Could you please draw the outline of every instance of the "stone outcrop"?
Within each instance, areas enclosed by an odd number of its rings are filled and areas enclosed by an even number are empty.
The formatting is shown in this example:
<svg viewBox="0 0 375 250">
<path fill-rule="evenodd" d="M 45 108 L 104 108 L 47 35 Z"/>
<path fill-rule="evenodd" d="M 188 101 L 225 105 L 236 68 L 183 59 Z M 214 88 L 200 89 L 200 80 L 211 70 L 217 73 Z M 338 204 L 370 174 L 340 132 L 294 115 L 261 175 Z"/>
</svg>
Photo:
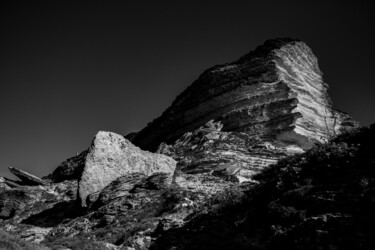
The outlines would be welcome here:
<svg viewBox="0 0 375 250">
<path fill-rule="evenodd" d="M 357 125 L 347 114 L 333 110 L 327 92 L 328 85 L 323 82 L 316 58 L 304 42 L 290 39 L 277 39 L 269 41 L 235 62 L 207 69 L 187 90 L 183 92 L 163 114 L 138 133 L 131 133 L 126 137 L 110 132 L 98 132 L 88 149 L 60 164 L 53 173 L 41 179 L 18 169 L 10 169 L 23 181 L 15 181 L 0 177 L 0 228 L 29 241 L 40 242 L 53 249 L 95 249 L 255 249 L 284 248 L 339 248 L 351 242 L 350 247 L 368 246 L 372 235 L 368 228 L 373 224 L 374 198 L 374 126 L 369 129 L 357 129 L 339 137 L 333 142 L 322 144 L 308 151 L 316 142 L 324 142 Z M 156 151 L 151 153 L 141 149 Z"/>
<path fill-rule="evenodd" d="M 124 197 L 130 194 L 130 192 L 134 187 L 137 184 L 148 177 L 146 175 L 142 173 L 136 172 L 137 173 L 132 173 L 118 178 L 112 182 L 101 191 L 97 201 L 97 206 L 101 206 L 102 205 L 107 204 L 111 201 L 121 197 Z"/>
<path fill-rule="evenodd" d="M 332 109 L 331 102 L 327 93 L 328 86 L 324 81 L 315 56 L 307 45 L 301 41 L 290 39 L 277 39 L 267 41 L 256 49 L 232 63 L 213 67 L 205 71 L 196 81 L 177 97 L 170 107 L 160 116 L 136 134 L 132 133 L 129 137 L 133 143 L 143 149 L 155 151 L 161 142 L 172 143 L 185 133 L 195 130 L 210 120 L 221 121 L 224 131 L 244 132 L 250 135 L 260 136 L 264 141 L 272 141 L 282 145 L 286 148 L 297 149 L 301 152 L 312 147 L 316 141 L 325 141 L 346 129 L 357 126 L 348 115 Z"/>
<path fill-rule="evenodd" d="M 30 215 L 35 214 L 48 209 L 56 203 L 70 200 L 68 195 L 62 192 L 60 193 L 57 187 L 52 186 L 48 187 L 44 186 L 20 186 L 20 187 L 8 189 L 0 189 L 0 218 L 7 219 L 14 218 L 15 222 L 19 223 L 20 221 L 29 217 Z M 72 187 L 76 189 L 76 185 L 73 184 Z"/>
<path fill-rule="evenodd" d="M 6 183 L 6 179 L 4 177 L 0 177 L 0 189 L 8 189 L 11 187 Z"/>
<path fill-rule="evenodd" d="M 87 149 L 79 154 L 66 160 L 59 165 L 54 171 L 54 172 L 46 177 L 46 178 L 51 180 L 54 182 L 61 182 L 67 180 L 78 180 L 82 173 L 84 166 L 86 158 L 87 153 Z"/>
<path fill-rule="evenodd" d="M 120 177 L 128 174 L 137 172 L 142 173 L 148 176 L 158 172 L 168 173 L 168 174 L 172 175 L 175 169 L 176 163 L 173 159 L 167 156 L 144 151 L 135 146 L 122 136 L 114 133 L 100 131 L 95 137 L 87 154 L 83 171 L 79 181 L 79 196 L 82 206 L 86 206 L 86 199 L 90 194 L 90 202 L 94 202 L 102 189 L 116 179 Z"/>
<path fill-rule="evenodd" d="M 31 200 L 30 199 L 30 198 L 25 191 L 21 189 L 17 190 L 1 190 L 0 193 L 0 219 L 8 219 L 12 217 L 26 206 L 27 201 Z"/>
<path fill-rule="evenodd" d="M 133 173 L 121 177 L 112 182 L 102 190 L 96 203 L 97 206 L 105 205 L 116 199 L 129 196 L 134 193 L 137 188 L 142 188 L 148 190 L 159 190 L 168 188 L 171 185 L 172 181 L 171 175 L 168 173 L 156 173 L 148 177 L 142 173 Z"/>
<path fill-rule="evenodd" d="M 42 241 L 52 228 L 33 227 L 30 228 L 24 231 L 20 234 L 21 239 L 38 243 Z"/>
<path fill-rule="evenodd" d="M 203 189 L 196 192 L 189 187 L 181 187 L 172 182 L 170 174 L 166 173 L 157 173 L 147 176 L 141 173 L 132 173 L 118 178 L 105 187 L 100 193 L 98 200 L 90 208 L 90 212 L 80 217 L 73 219 L 66 223 L 62 223 L 53 229 L 48 236 L 48 240 L 52 241 L 63 238 L 70 240 L 72 236 L 83 233 L 88 234 L 97 240 L 104 240 L 107 242 L 118 245 L 120 243 L 124 249 L 147 249 L 155 236 L 154 231 L 156 230 L 161 231 L 160 220 L 164 221 L 163 226 L 164 230 L 184 224 L 184 218 L 194 213 L 201 206 L 205 203 L 207 196 L 203 194 Z"/>
<path fill-rule="evenodd" d="M 158 239 L 149 249 L 373 249 L 375 245 L 373 230 L 375 205 L 375 124 L 368 128 L 356 129 L 350 133 L 341 135 L 332 142 L 317 147 L 303 154 L 294 156 L 281 161 L 276 165 L 260 174 L 255 178 L 260 182 L 255 188 L 248 190 L 244 199 L 233 206 L 232 199 L 219 211 L 212 210 L 195 218 L 181 227 L 168 230 L 160 233 Z"/>
<path fill-rule="evenodd" d="M 9 167 L 10 172 L 11 172 L 15 175 L 20 179 L 21 179 L 24 184 L 27 185 L 47 185 L 47 182 L 31 174 L 19 169 L 13 167 Z"/>
<path fill-rule="evenodd" d="M 19 181 L 17 181 L 11 180 L 5 177 L 1 177 L 4 184 L 8 187 L 13 188 L 17 188 L 22 186 Z"/>
<path fill-rule="evenodd" d="M 265 142 L 246 133 L 242 132 L 227 132 L 221 131 L 223 125 L 219 122 L 210 121 L 194 131 L 186 133 L 173 144 L 169 145 L 162 143 L 158 149 L 157 152 L 170 156 L 175 159 L 178 163 L 179 176 L 185 174 L 195 175 L 200 174 L 217 176 L 227 181 L 238 182 L 252 181 L 252 176 L 268 166 L 275 163 L 280 159 L 291 154 L 285 148 Z"/>
</svg>

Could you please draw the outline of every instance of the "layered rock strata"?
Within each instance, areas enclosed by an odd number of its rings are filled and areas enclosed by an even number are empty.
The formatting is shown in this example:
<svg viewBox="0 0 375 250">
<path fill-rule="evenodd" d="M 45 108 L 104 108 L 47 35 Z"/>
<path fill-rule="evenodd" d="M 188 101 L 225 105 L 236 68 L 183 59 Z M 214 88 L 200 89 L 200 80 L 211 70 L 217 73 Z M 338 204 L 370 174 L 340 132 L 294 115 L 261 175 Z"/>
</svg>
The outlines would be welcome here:
<svg viewBox="0 0 375 250">
<path fill-rule="evenodd" d="M 97 133 L 87 154 L 82 174 L 79 180 L 79 189 L 78 191 L 82 206 L 87 206 L 86 200 L 89 195 L 90 202 L 94 202 L 102 189 L 119 177 L 132 173 L 141 173 L 147 176 L 158 172 L 173 175 L 176 165 L 176 161 L 167 156 L 144 151 L 135 146 L 122 136 L 114 133 L 101 131 Z"/>
<path fill-rule="evenodd" d="M 332 105 L 327 93 L 328 85 L 322 80 L 322 73 L 319 69 L 317 59 L 308 46 L 301 41 L 290 39 L 276 39 L 267 41 L 256 49 L 232 63 L 213 67 L 205 71 L 195 82 L 179 95 L 169 108 L 159 117 L 138 133 L 132 133 L 129 137 L 134 144 L 144 149 L 155 151 L 161 142 L 172 143 L 185 133 L 195 130 L 210 120 L 220 121 L 223 126 L 223 131 L 235 131 L 260 136 L 263 140 L 276 142 L 286 148 L 290 147 L 292 151 L 297 150 L 301 152 L 312 147 L 315 142 L 326 140 L 346 129 L 357 126 L 348 115 L 332 109 Z"/>
<path fill-rule="evenodd" d="M 259 172 L 266 167 L 277 162 L 280 159 L 290 154 L 286 149 L 261 140 L 243 132 L 227 132 L 221 131 L 223 125 L 219 122 L 210 121 L 194 131 L 186 133 L 177 140 L 174 144 L 170 145 L 162 143 L 158 149 L 157 152 L 170 156 L 178 161 L 178 172 L 176 175 L 176 182 L 179 183 L 180 177 L 184 177 L 185 174 L 198 176 L 203 173 L 203 178 L 207 178 L 207 174 L 219 177 L 227 181 L 236 182 L 252 181 L 252 176 Z"/>
<path fill-rule="evenodd" d="M 84 166 L 86 158 L 87 152 L 87 150 L 84 150 L 84 151 L 77 155 L 70 158 L 69 158 L 63 162 L 49 175 L 45 178 L 52 180 L 54 182 L 61 182 L 67 180 L 77 180 L 81 176 Z"/>
<path fill-rule="evenodd" d="M 175 247 L 178 243 L 181 249 L 201 248 L 206 249 L 208 245 L 199 245 L 199 239 L 209 240 L 214 238 L 212 248 L 235 248 L 245 239 L 245 248 L 260 247 L 258 241 L 274 231 L 276 235 L 289 234 L 293 236 L 295 225 L 310 226 L 311 222 L 326 225 L 310 232 L 304 233 L 303 237 L 323 232 L 335 232 L 349 224 L 331 211 L 351 212 L 342 203 L 343 193 L 349 193 L 349 200 L 355 202 L 365 207 L 364 212 L 371 211 L 371 181 L 372 157 L 368 158 L 368 164 L 359 161 L 361 157 L 371 156 L 372 135 L 364 134 L 361 140 L 347 141 L 340 146 L 333 143 L 333 148 L 326 151 L 322 145 L 319 157 L 309 158 L 309 153 L 283 161 L 263 173 L 263 178 L 253 176 L 288 155 L 303 152 L 316 142 L 323 141 L 357 125 L 346 114 L 333 110 L 315 57 L 305 43 L 289 39 L 278 39 L 269 41 L 233 63 L 213 67 L 202 74 L 197 81 L 178 97 L 172 105 L 158 118 L 140 132 L 130 134 L 126 137 L 144 149 L 156 150 L 156 154 L 141 150 L 122 136 L 109 132 L 99 132 L 95 137 L 90 148 L 65 161 L 51 174 L 42 180 L 21 170 L 12 171 L 23 180 L 15 181 L 0 177 L 0 228 L 31 241 L 42 241 L 53 248 L 72 248 L 72 242 L 86 239 L 90 242 L 105 242 L 106 246 L 99 249 L 147 249 Z M 309 220 L 301 219 L 297 224 L 290 226 L 277 223 L 294 223 L 297 216 L 309 215 Z M 251 199 L 259 197 L 261 203 L 247 203 L 244 193 L 249 193 Z M 358 173 L 354 175 L 341 167 L 350 164 Z M 252 226 L 256 230 L 249 235 L 237 233 L 245 227 L 247 233 Z M 262 223 L 269 221 L 265 230 L 256 226 L 257 218 Z M 333 206 L 332 191 L 337 194 L 337 207 Z M 356 193 L 347 192 L 346 185 L 351 183 Z M 340 223 L 338 227 L 332 227 L 331 218 Z M 366 150 L 355 156 L 357 151 L 354 146 Z M 338 186 L 332 186 L 332 177 L 337 179 Z M 280 214 L 281 218 L 275 220 L 275 212 Z M 319 214 L 325 207 L 329 213 Z M 358 167 L 358 163 L 367 170 L 360 174 L 363 169 Z M 222 213 L 228 208 L 233 210 L 226 214 Z M 306 193 L 312 203 L 306 202 Z M 193 232 L 193 241 L 187 240 Z M 344 174 L 344 178 L 336 178 L 339 174 Z M 199 222 L 198 218 L 203 218 L 203 225 Z M 322 194 L 322 187 L 328 191 Z M 293 206 L 300 212 L 295 213 Z M 258 235 L 264 231 L 267 235 Z"/>
</svg>

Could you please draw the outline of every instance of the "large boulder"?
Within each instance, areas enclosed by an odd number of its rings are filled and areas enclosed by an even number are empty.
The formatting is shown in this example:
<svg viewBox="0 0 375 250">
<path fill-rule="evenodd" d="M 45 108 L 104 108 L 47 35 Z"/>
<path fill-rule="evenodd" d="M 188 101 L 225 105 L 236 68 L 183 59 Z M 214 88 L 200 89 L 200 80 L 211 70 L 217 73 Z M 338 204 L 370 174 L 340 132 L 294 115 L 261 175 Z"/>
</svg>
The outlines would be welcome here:
<svg viewBox="0 0 375 250">
<path fill-rule="evenodd" d="M 79 181 L 79 198 L 83 207 L 87 206 L 86 199 L 90 195 L 90 202 L 94 202 L 102 189 L 116 179 L 120 177 L 128 174 L 137 172 L 149 176 L 156 172 L 167 173 L 173 175 L 176 165 L 176 161 L 169 157 L 161 154 L 157 154 L 144 151 L 135 146 L 122 136 L 111 132 L 105 132 L 101 131 L 97 133 L 87 154 L 82 174 Z"/>
</svg>

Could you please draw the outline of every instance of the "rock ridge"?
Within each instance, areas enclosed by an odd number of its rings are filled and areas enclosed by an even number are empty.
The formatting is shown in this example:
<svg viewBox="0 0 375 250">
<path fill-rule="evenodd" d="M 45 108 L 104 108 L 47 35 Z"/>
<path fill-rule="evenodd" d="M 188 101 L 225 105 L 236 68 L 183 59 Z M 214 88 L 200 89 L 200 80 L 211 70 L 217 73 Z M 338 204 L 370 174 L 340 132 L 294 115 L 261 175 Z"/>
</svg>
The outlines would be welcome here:
<svg viewBox="0 0 375 250">
<path fill-rule="evenodd" d="M 172 143 L 185 133 L 198 128 L 211 120 L 220 121 L 223 125 L 223 131 L 239 131 L 263 137 L 265 140 L 274 141 L 288 145 L 297 145 L 303 150 L 311 148 L 315 142 L 323 142 L 345 130 L 358 126 L 347 114 L 334 110 L 327 92 L 328 84 L 324 82 L 316 57 L 308 46 L 300 40 L 286 38 L 269 40 L 251 52 L 232 63 L 215 66 L 207 70 L 191 85 L 177 97 L 170 107 L 165 110 L 162 115 L 150 123 L 143 129 L 129 137 L 134 144 L 146 150 L 155 151 L 161 142 Z"/>
<path fill-rule="evenodd" d="M 250 245 L 259 248 L 260 234 L 274 232 L 274 236 L 293 235 L 293 224 L 297 214 L 302 219 L 306 212 L 299 208 L 306 196 L 314 202 L 305 209 L 323 208 L 330 210 L 334 199 L 339 207 L 343 207 L 341 194 L 348 193 L 349 200 L 361 204 L 371 212 L 374 179 L 371 171 L 373 162 L 372 139 L 375 129 L 356 129 L 344 134 L 333 142 L 321 144 L 341 133 L 359 125 L 347 114 L 333 109 L 327 92 L 328 84 L 324 82 L 315 56 L 307 45 L 300 40 L 284 38 L 270 40 L 232 63 L 215 66 L 205 71 L 197 80 L 178 96 L 169 108 L 140 132 L 132 133 L 125 137 L 112 132 L 100 131 L 95 135 L 88 149 L 64 161 L 49 175 L 41 179 L 22 170 L 9 168 L 22 181 L 15 181 L 0 177 L 0 228 L 29 241 L 40 242 L 54 249 L 81 249 L 84 244 L 86 248 L 110 249 L 203 248 L 235 248 L 243 243 L 247 250 Z M 324 216 L 322 222 L 333 232 L 347 224 L 330 225 Z M 254 234 L 237 234 L 238 228 L 255 229 Z M 302 226 L 317 222 L 316 216 L 309 216 L 311 221 L 300 220 Z M 259 219 L 261 223 L 268 221 L 267 228 L 254 224 L 254 220 L 249 218 Z M 199 239 L 214 241 L 212 245 L 199 245 Z M 295 209 L 290 207 L 290 197 L 296 197 Z M 346 192 L 349 178 L 354 192 Z M 328 228 L 318 226 L 320 236 Z M 332 212 L 332 218 L 340 223 L 341 219 Z M 276 211 L 281 216 L 279 221 L 273 217 Z M 338 196 L 332 196 L 332 188 L 336 188 Z M 353 170 L 341 171 L 345 165 Z M 323 186 L 325 201 L 320 197 Z M 255 196 L 261 203 L 252 203 Z M 309 232 L 302 237 L 309 240 Z M 362 158 L 367 159 L 367 163 L 358 161 Z M 273 195 L 272 202 L 265 201 Z M 333 182 L 339 183 L 336 187 L 331 186 Z M 290 229 L 284 230 L 282 225 Z"/>
</svg>

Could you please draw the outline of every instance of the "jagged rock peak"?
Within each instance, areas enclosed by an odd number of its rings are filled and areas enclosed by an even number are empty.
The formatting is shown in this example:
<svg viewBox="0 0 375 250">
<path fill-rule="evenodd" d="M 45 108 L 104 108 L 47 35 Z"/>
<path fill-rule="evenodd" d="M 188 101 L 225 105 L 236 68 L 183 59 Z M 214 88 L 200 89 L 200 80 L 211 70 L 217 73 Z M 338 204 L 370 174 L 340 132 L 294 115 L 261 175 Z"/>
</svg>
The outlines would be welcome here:
<svg viewBox="0 0 375 250">
<path fill-rule="evenodd" d="M 198 128 L 211 120 L 220 121 L 223 126 L 223 131 L 235 131 L 261 137 L 266 141 L 271 141 L 287 147 L 299 147 L 301 151 L 310 148 L 315 142 L 324 141 L 347 129 L 358 126 L 348 115 L 332 109 L 331 101 L 327 93 L 328 86 L 323 80 L 317 59 L 310 48 L 304 42 L 294 39 L 284 38 L 280 39 L 269 40 L 251 52 L 232 63 L 212 67 L 204 72 L 199 78 L 182 93 L 176 99 L 172 104 L 163 114 L 137 133 L 128 138 L 135 144 L 143 149 L 154 151 L 161 142 L 172 143 L 185 133 Z"/>
</svg>

